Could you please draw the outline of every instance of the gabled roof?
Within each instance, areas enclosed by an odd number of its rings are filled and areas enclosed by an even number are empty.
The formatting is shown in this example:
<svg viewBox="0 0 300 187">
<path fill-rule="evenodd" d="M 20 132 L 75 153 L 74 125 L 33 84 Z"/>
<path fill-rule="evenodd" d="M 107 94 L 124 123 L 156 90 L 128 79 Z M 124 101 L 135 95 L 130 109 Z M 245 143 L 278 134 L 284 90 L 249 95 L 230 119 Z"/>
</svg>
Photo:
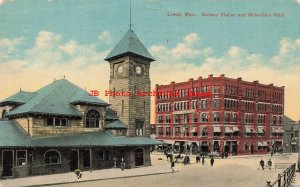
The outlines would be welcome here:
<svg viewBox="0 0 300 187">
<path fill-rule="evenodd" d="M 138 38 L 134 32 L 130 28 L 127 32 L 115 47 L 109 54 L 106 58 L 105 60 L 109 61 L 115 57 L 120 57 L 128 54 L 129 53 L 142 57 L 146 58 L 151 61 L 154 61 L 154 59 L 142 43 Z"/>
<path fill-rule="evenodd" d="M 41 137 L 33 138 L 29 137 L 19 124 L 17 122 L 9 120 L 0 120 L 0 147 L 74 147 L 105 146 L 119 146 L 131 146 L 154 145 L 158 145 L 162 144 L 161 142 L 150 138 L 144 137 L 131 137 L 119 136 L 117 137 L 108 132 L 104 132 L 100 131 L 96 132 L 89 132 L 67 135 L 61 136 Z"/>
<path fill-rule="evenodd" d="M 46 114 L 53 115 L 76 116 L 81 116 L 81 112 L 77 108 L 70 103 L 73 102 L 77 102 L 81 101 L 83 103 L 90 103 L 102 105 L 108 105 L 107 103 L 95 97 L 93 98 L 84 95 L 85 91 L 72 83 L 65 79 L 54 81 L 54 82 L 40 89 L 35 92 L 36 94 L 22 105 L 18 106 L 6 114 L 6 118 L 14 115 L 31 114 Z"/>
<path fill-rule="evenodd" d="M 37 94 L 33 92 L 31 92 L 19 91 L 19 92 L 5 99 L 0 102 L 0 106 L 13 105 L 20 105 L 25 103 L 29 100 L 34 96 Z"/>
<path fill-rule="evenodd" d="M 31 147 L 32 145 L 31 139 L 24 130 L 23 128 L 19 126 L 17 122 L 9 120 L 0 120 L 0 147 Z"/>
<path fill-rule="evenodd" d="M 119 120 L 116 120 L 110 123 L 105 126 L 105 129 L 127 129 L 127 126 Z"/>
<path fill-rule="evenodd" d="M 106 113 L 105 119 L 108 120 L 114 120 L 118 119 L 117 112 L 116 112 L 110 108 L 107 108 Z"/>
<path fill-rule="evenodd" d="M 75 92 L 75 93 L 70 100 L 70 103 L 75 104 L 87 104 L 103 106 L 107 106 L 109 104 L 104 101 L 94 96 L 88 94 L 86 91 L 82 90 L 79 90 Z"/>
</svg>

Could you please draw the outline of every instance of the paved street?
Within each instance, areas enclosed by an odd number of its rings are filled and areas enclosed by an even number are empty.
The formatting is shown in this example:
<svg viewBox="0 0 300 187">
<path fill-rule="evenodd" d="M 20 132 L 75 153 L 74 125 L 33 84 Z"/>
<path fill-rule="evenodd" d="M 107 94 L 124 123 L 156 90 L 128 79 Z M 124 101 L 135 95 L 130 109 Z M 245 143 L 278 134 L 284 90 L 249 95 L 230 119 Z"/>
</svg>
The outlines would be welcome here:
<svg viewBox="0 0 300 187">
<path fill-rule="evenodd" d="M 72 183 L 53 185 L 51 186 L 61 186 L 65 187 L 72 186 L 80 187 L 87 186 L 97 186 L 114 187 L 119 185 L 131 187 L 149 186 L 160 187 L 166 187 L 170 186 L 175 187 L 187 186 L 192 187 L 216 187 L 221 186 L 240 187 L 265 186 L 267 180 L 271 180 L 273 181 L 282 170 L 258 170 L 259 161 L 262 157 L 266 162 L 269 156 L 255 156 L 251 157 L 247 156 L 241 157 L 230 157 L 227 159 L 215 159 L 215 164 L 212 168 L 209 164 L 209 159 L 206 159 L 204 166 L 195 163 L 195 157 L 191 157 L 192 164 L 185 166 L 181 164 L 176 164 L 176 173 L 170 173 L 170 164 L 166 160 L 165 156 L 160 154 L 152 154 L 152 158 L 153 166 L 144 168 L 139 168 L 122 171 L 118 169 L 99 170 L 91 172 L 83 172 L 83 179 Z M 20 186 L 36 184 L 38 185 L 50 183 L 55 183 L 74 182 L 75 178 L 73 173 L 68 173 L 66 174 L 60 174 L 44 176 L 39 176 L 16 179 L 9 179 L 0 181 L 4 187 L 9 186 Z M 273 166 L 277 162 L 285 163 L 289 162 L 291 163 L 297 161 L 297 154 L 292 155 L 277 155 L 272 158 L 273 162 Z M 162 157 L 162 160 L 157 159 Z M 293 186 L 300 186 L 299 184 Z M 137 175 L 137 177 L 132 177 Z"/>
</svg>

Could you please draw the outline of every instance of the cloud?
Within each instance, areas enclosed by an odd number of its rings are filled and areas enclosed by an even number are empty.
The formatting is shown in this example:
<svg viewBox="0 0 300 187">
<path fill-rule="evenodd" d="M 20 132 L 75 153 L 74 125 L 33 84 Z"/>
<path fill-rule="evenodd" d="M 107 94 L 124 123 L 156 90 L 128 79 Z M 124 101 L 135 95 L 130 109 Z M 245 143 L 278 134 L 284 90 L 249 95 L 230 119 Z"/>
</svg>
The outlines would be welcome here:
<svg viewBox="0 0 300 187">
<path fill-rule="evenodd" d="M 11 56 L 14 56 L 17 51 L 19 46 L 22 45 L 23 41 L 24 41 L 24 37 L 17 37 L 19 38 L 12 39 L 4 38 L 0 38 L 0 57 L 2 58 L 0 62 L 1 63 L 3 63 L 9 59 L 10 59 Z"/>
<path fill-rule="evenodd" d="M 102 42 L 106 44 L 111 44 L 112 42 L 112 37 L 110 33 L 111 32 L 105 31 L 103 32 L 98 36 L 98 40 L 102 43 Z"/>
<path fill-rule="evenodd" d="M 182 39 L 188 44 L 191 44 L 198 41 L 199 39 L 197 33 L 191 33 L 187 35 Z"/>
<path fill-rule="evenodd" d="M 272 62 L 278 67 L 288 66 L 292 66 L 300 63 L 300 38 L 293 40 L 290 38 L 283 38 L 279 43 L 279 50 L 277 55 L 276 55 L 272 58 Z"/>
</svg>

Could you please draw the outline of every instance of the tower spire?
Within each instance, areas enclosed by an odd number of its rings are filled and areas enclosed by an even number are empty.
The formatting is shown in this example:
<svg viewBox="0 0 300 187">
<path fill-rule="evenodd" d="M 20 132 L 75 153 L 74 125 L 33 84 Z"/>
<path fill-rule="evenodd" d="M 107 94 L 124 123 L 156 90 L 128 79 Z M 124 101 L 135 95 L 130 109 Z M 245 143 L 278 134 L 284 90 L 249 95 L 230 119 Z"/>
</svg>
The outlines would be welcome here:
<svg viewBox="0 0 300 187">
<path fill-rule="evenodd" d="M 131 0 L 130 1 L 130 21 L 129 28 L 131 31 L 131 25 L 132 27 L 131 20 Z"/>
</svg>

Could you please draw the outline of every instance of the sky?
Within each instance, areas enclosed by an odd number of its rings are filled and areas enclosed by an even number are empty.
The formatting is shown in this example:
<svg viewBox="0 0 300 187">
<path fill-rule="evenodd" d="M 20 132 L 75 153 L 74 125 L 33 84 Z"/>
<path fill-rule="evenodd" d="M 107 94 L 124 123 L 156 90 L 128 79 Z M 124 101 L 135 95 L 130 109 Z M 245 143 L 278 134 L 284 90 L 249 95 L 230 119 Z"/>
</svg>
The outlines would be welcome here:
<svg viewBox="0 0 300 187">
<path fill-rule="evenodd" d="M 285 86 L 285 115 L 295 120 L 300 120 L 300 103 L 299 99 L 300 83 L 300 0 L 162 0 L 132 0 L 131 12 L 132 28 L 145 46 L 156 60 L 151 64 L 150 75 L 153 89 L 156 84 L 168 84 L 172 81 L 179 82 L 187 81 L 189 78 L 206 77 L 210 74 L 217 76 L 221 74 L 233 78 L 241 77 L 245 80 L 250 81 L 259 80 L 260 83 L 268 84 L 272 83 L 276 86 Z M 100 90 L 101 98 L 108 101 L 108 97 L 104 96 L 104 90 L 108 89 L 109 73 L 109 65 L 104 59 L 126 32 L 129 28 L 130 12 L 129 0 L 108 1 L 104 0 L 0 0 L 0 101 L 20 90 L 29 91 L 34 91 L 58 79 L 65 77 L 72 82 L 88 90 Z M 186 12 L 195 16 L 185 16 Z"/>
</svg>

